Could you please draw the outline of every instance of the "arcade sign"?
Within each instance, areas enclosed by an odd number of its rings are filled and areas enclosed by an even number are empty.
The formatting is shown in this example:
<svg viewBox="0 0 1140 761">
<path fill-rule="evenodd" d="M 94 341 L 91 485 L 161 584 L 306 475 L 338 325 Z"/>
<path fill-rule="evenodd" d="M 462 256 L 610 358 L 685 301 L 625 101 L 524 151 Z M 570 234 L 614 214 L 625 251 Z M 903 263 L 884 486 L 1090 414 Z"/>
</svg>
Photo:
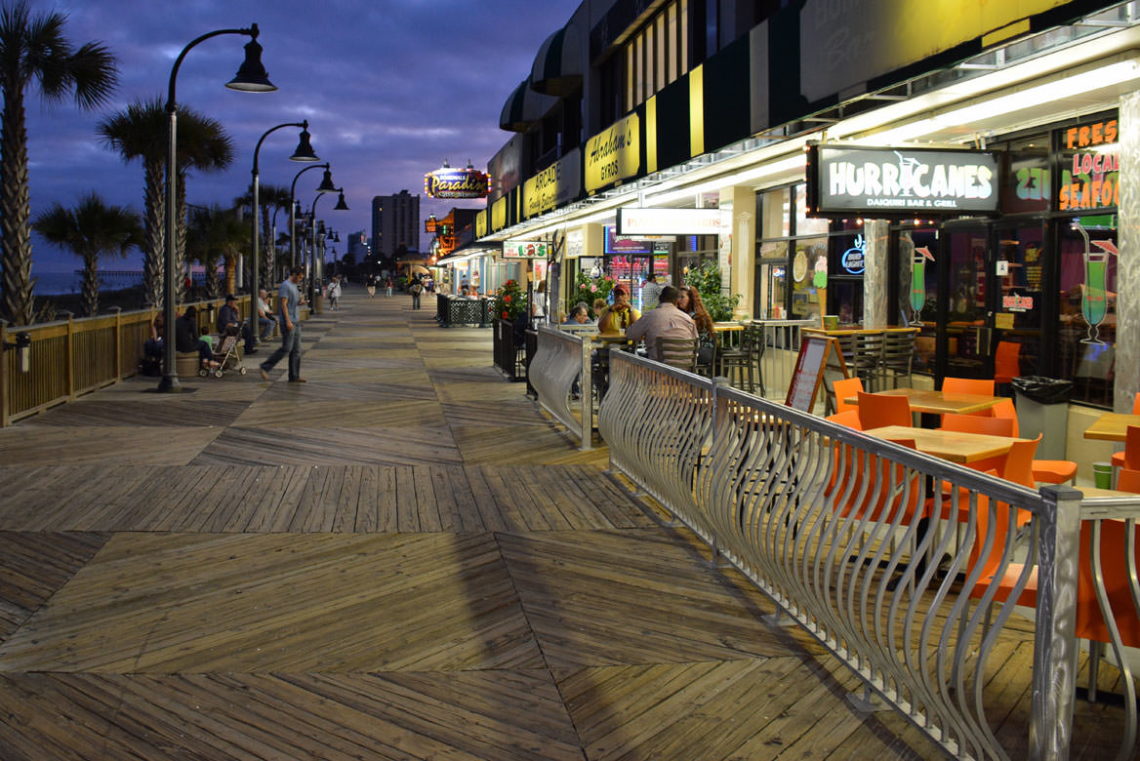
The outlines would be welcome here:
<svg viewBox="0 0 1140 761">
<path fill-rule="evenodd" d="M 863 215 L 880 217 L 901 216 L 940 216 L 996 214 L 999 206 L 998 161 L 996 154 L 984 151 L 901 148 L 870 148 L 824 144 L 809 145 L 807 171 L 809 214 L 815 216 Z"/>
<path fill-rule="evenodd" d="M 444 166 L 424 175 L 424 187 L 426 195 L 432 198 L 445 199 L 471 199 L 484 198 L 489 194 L 490 178 L 488 174 L 475 169 L 470 164 L 465 168 L 452 168 L 444 161 Z"/>
</svg>

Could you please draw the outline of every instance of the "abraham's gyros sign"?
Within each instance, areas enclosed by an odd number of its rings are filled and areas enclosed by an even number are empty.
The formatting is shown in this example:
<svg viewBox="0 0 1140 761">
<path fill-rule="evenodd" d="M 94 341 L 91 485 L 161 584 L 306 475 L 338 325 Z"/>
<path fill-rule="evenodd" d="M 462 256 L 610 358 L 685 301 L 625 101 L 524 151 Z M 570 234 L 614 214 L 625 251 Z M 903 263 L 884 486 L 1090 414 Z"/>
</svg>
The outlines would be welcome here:
<svg viewBox="0 0 1140 761">
<path fill-rule="evenodd" d="M 981 151 L 896 148 L 870 148 L 846 146 L 814 145 L 809 148 L 808 169 L 809 213 L 825 216 L 852 214 L 871 216 L 922 216 L 995 214 L 998 210 L 998 160 L 994 153 Z"/>
</svg>

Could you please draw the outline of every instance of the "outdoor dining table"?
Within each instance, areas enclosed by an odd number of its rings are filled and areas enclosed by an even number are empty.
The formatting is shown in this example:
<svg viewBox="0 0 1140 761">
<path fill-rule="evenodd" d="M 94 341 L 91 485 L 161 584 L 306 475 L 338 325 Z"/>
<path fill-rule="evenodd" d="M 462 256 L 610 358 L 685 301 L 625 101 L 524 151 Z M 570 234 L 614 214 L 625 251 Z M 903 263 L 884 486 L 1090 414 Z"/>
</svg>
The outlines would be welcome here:
<svg viewBox="0 0 1140 761">
<path fill-rule="evenodd" d="M 882 395 L 905 396 L 908 400 L 912 412 L 943 414 L 949 413 L 968 414 L 983 411 L 1000 403 L 1004 397 L 910 388 L 899 388 L 877 392 Z M 858 404 L 858 396 L 851 396 L 843 400 L 849 404 Z"/>
<path fill-rule="evenodd" d="M 1126 438 L 1128 426 L 1140 426 L 1140 415 L 1108 412 L 1103 414 L 1085 431 L 1083 438 L 1123 442 Z"/>
<path fill-rule="evenodd" d="M 902 426 L 887 426 L 866 431 L 865 434 L 881 439 L 894 441 L 905 440 L 914 440 L 916 450 L 957 464 L 965 464 L 1006 454 L 1010 451 L 1014 442 L 1022 440 L 1017 438 L 965 432 Z"/>
</svg>

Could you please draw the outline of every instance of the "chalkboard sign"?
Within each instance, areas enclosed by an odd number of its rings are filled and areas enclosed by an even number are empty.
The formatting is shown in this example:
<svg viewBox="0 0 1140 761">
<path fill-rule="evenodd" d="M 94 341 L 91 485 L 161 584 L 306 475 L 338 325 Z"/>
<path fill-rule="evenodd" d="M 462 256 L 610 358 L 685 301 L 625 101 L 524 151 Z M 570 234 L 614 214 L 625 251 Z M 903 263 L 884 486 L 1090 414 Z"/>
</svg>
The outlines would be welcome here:
<svg viewBox="0 0 1140 761">
<path fill-rule="evenodd" d="M 819 335 L 805 335 L 803 338 L 786 400 L 786 405 L 805 412 L 811 412 L 814 407 L 819 388 L 830 357 L 837 360 L 844 377 L 848 376 L 837 338 Z"/>
</svg>

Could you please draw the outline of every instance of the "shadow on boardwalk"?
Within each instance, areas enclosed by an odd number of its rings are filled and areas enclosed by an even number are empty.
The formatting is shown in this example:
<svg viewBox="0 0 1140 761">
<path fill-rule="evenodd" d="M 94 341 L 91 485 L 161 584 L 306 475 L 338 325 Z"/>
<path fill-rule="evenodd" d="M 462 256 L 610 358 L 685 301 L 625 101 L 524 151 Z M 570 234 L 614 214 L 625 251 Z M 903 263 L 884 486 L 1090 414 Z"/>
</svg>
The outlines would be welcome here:
<svg viewBox="0 0 1140 761">
<path fill-rule="evenodd" d="M 411 312 L 406 297 L 368 299 L 351 289 L 341 310 L 305 324 L 304 384 L 262 383 L 255 375 L 185 380 L 194 393 L 168 397 L 150 393 L 153 378 L 126 381 L 0 432 L 0 759 L 462 759 L 511 760 L 919 759 L 938 753 L 892 713 L 865 719 L 849 710 L 843 696 L 855 681 L 797 630 L 769 630 L 758 618 L 772 607 L 737 576 L 713 571 L 692 537 L 660 526 L 604 473 L 606 453 L 579 453 L 492 367 L 489 331 L 437 328 L 428 311 Z"/>
</svg>

